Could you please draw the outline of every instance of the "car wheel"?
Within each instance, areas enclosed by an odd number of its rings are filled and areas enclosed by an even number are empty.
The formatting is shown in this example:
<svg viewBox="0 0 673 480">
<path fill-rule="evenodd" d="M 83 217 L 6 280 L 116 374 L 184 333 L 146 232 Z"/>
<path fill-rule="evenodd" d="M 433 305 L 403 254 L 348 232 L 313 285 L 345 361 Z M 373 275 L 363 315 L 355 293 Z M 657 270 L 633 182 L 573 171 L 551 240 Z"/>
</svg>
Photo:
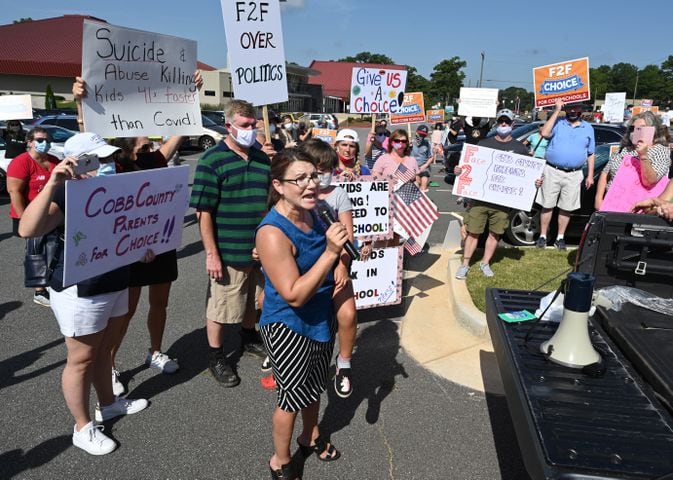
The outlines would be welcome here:
<svg viewBox="0 0 673 480">
<path fill-rule="evenodd" d="M 199 139 L 198 143 L 199 147 L 203 150 L 207 150 L 215 145 L 215 141 L 212 137 L 205 135 L 200 138 Z"/>
<path fill-rule="evenodd" d="M 509 219 L 509 223 L 505 233 L 508 239 L 512 245 L 521 246 L 529 246 L 534 245 L 540 232 L 540 208 L 534 208 L 530 211 L 514 210 L 510 212 Z"/>
</svg>

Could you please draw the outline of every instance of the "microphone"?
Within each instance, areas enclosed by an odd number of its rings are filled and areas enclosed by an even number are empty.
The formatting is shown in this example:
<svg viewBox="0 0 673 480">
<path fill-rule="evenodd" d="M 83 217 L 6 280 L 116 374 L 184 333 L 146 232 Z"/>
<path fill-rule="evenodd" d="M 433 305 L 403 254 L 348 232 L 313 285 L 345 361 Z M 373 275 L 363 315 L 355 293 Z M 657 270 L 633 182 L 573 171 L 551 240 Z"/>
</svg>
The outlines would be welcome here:
<svg viewBox="0 0 673 480">
<path fill-rule="evenodd" d="M 328 207 L 320 207 L 318 210 L 318 214 L 322 221 L 329 226 L 337 222 Z M 360 257 L 359 254 L 350 240 L 346 240 L 346 242 L 343 247 L 350 256 L 352 260 L 359 260 Z"/>
</svg>

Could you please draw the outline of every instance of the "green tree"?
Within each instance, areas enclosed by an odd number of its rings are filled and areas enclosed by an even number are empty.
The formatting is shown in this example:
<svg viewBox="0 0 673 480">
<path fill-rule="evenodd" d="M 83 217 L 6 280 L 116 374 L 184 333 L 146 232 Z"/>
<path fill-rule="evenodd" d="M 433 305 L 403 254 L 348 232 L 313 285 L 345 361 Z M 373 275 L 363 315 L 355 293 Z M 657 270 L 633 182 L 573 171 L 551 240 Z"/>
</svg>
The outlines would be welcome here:
<svg viewBox="0 0 673 480">
<path fill-rule="evenodd" d="M 445 59 L 435 66 L 430 76 L 431 89 L 429 93 L 435 102 L 440 101 L 446 104 L 451 104 L 459 95 L 460 88 L 466 75 L 460 70 L 466 67 L 467 63 L 456 56 L 449 59 Z"/>
<path fill-rule="evenodd" d="M 648 65 L 639 71 L 637 96 L 640 98 L 650 98 L 655 100 L 655 104 L 659 105 L 661 101 L 666 99 L 665 79 L 660 68 L 655 65 Z"/>
<path fill-rule="evenodd" d="M 57 107 L 56 99 L 53 90 L 51 86 L 51 84 L 48 84 L 46 88 L 45 99 L 45 108 L 48 109 L 56 109 Z"/>
<path fill-rule="evenodd" d="M 590 93 L 594 101 L 604 99 L 606 92 L 611 92 L 610 87 L 611 75 L 610 77 L 611 69 L 608 65 L 603 65 L 596 68 L 589 68 L 590 86 L 592 91 Z"/>
<path fill-rule="evenodd" d="M 512 110 L 516 113 L 519 113 L 531 110 L 534 102 L 534 97 L 533 93 L 526 90 L 526 89 L 519 87 L 511 86 L 499 91 L 500 108 L 507 108 Z"/>
<path fill-rule="evenodd" d="M 407 72 L 407 79 L 405 91 L 408 92 L 423 92 L 426 105 L 431 104 L 430 94 L 431 88 L 431 84 L 428 79 L 417 73 L 417 69 L 412 66 L 406 66 Z"/>
<path fill-rule="evenodd" d="M 23 17 L 18 20 L 14 20 L 13 23 L 13 24 L 17 24 L 26 22 L 33 21 L 33 19 L 29 17 L 25 17 L 24 19 Z"/>
<path fill-rule="evenodd" d="M 612 66 L 610 70 L 610 87 L 612 92 L 626 92 L 627 99 L 633 98 L 634 93 L 634 89 L 636 86 L 636 80 L 638 73 L 638 69 L 635 65 L 626 63 L 619 63 Z"/>
<path fill-rule="evenodd" d="M 394 64 L 394 61 L 389 57 L 383 54 L 372 53 L 367 51 L 358 53 L 354 56 L 350 56 L 337 60 L 338 61 L 348 62 L 365 63 L 388 64 Z"/>
</svg>

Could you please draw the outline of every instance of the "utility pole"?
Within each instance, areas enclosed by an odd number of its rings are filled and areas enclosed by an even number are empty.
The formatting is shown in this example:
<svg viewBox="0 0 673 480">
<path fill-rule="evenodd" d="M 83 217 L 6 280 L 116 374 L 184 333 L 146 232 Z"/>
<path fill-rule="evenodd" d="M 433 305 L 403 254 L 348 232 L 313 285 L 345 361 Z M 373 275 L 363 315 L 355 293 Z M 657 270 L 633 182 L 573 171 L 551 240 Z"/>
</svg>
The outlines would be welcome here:
<svg viewBox="0 0 673 480">
<path fill-rule="evenodd" d="M 636 79 L 634 89 L 633 100 L 632 104 L 635 105 L 637 89 L 639 76 L 639 70 L 637 70 L 636 75 Z"/>
<path fill-rule="evenodd" d="M 484 61 L 485 57 L 485 52 L 482 51 L 481 54 L 481 64 L 480 71 L 479 84 L 479 88 L 483 87 L 482 86 L 483 70 Z"/>
</svg>

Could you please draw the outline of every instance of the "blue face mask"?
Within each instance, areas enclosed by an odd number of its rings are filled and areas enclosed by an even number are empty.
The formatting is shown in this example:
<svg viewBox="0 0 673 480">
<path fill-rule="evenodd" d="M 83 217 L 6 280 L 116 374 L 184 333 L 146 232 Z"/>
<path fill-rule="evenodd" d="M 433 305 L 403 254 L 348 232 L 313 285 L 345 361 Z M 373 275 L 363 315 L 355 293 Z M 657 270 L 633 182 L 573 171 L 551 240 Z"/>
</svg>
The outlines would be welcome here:
<svg viewBox="0 0 673 480">
<path fill-rule="evenodd" d="M 34 146 L 35 150 L 39 153 L 46 153 L 50 150 L 51 146 L 50 142 L 49 141 L 45 141 L 37 142 L 39 141 L 34 141 Z"/>
<path fill-rule="evenodd" d="M 116 174 L 116 166 L 114 161 L 112 162 L 101 163 L 97 171 L 97 176 L 101 176 L 112 175 Z"/>
</svg>

